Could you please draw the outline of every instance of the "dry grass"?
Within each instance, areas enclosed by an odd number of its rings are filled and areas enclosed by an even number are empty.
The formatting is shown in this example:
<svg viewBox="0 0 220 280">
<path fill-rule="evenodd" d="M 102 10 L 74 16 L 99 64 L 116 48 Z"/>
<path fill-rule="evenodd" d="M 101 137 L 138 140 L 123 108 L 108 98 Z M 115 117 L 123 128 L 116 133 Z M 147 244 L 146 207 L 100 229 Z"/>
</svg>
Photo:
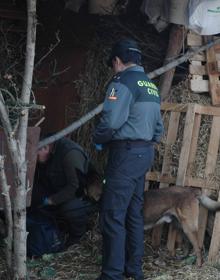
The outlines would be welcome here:
<svg viewBox="0 0 220 280">
<path fill-rule="evenodd" d="M 102 244 L 101 236 L 97 229 L 96 225 L 92 230 L 88 231 L 79 244 L 74 245 L 64 252 L 51 255 L 44 255 L 42 258 L 33 260 L 28 260 L 28 272 L 30 280 L 42 280 L 46 279 L 61 280 L 95 280 L 99 275 L 101 267 L 101 242 Z M 143 267 L 145 279 L 151 280 L 180 280 L 207 280 L 220 279 L 220 266 L 217 264 L 212 266 L 205 264 L 202 268 L 198 268 L 191 263 L 196 259 L 191 255 L 182 260 L 175 259 L 170 257 L 164 245 L 158 250 L 153 250 L 150 242 L 149 235 L 146 233 L 145 240 L 145 251 Z M 5 267 L 1 259 L 0 266 L 0 280 L 6 280 L 4 271 Z M 179 258 L 184 254 L 181 250 L 176 250 Z"/>
</svg>

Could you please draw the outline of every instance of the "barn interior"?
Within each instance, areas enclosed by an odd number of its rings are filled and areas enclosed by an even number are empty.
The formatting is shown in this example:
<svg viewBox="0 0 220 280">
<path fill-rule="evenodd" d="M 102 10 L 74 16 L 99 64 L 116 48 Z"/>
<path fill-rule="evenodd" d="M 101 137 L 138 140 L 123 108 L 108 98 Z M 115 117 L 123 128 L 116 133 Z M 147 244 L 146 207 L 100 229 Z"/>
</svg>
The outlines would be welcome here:
<svg viewBox="0 0 220 280">
<path fill-rule="evenodd" d="M 105 89 L 112 76 L 112 70 L 108 68 L 106 62 L 111 45 L 121 38 L 128 37 L 137 40 L 143 53 L 143 65 L 147 73 L 151 73 L 155 70 L 186 55 L 190 51 L 196 52 L 176 66 L 165 71 L 159 75 L 155 74 L 153 80 L 160 89 L 161 97 L 161 107 L 165 128 L 165 133 L 161 142 L 156 148 L 155 164 L 146 176 L 146 188 L 163 188 L 172 185 L 191 186 L 197 188 L 219 200 L 220 166 L 220 153 L 219 148 L 220 132 L 220 43 L 198 53 L 198 49 L 209 42 L 219 38 L 219 34 L 211 35 L 202 35 L 186 26 L 184 14 L 179 11 L 186 9 L 189 1 L 169 0 L 169 5 L 165 5 L 163 1 L 121 0 L 105 1 L 37 0 L 37 35 L 32 100 L 33 104 L 44 105 L 31 109 L 29 125 L 40 127 L 42 134 L 61 131 L 98 106 L 105 99 Z M 220 230 L 220 215 L 201 209 L 199 236 L 204 246 L 203 250 L 205 265 L 199 269 L 194 266 L 195 258 L 190 244 L 190 254 L 183 258 L 188 243 L 177 229 L 170 226 L 159 227 L 145 234 L 145 254 L 143 268 L 147 279 L 219 279 L 219 258 L 220 242 L 218 237 Z M 91 227 L 82 241 L 65 252 L 54 255 L 45 255 L 41 260 L 29 260 L 30 279 L 95 279 L 99 272 L 101 261 L 101 237 L 98 227 L 98 216 L 91 219 Z M 8 100 L 13 96 L 17 96 L 21 87 L 26 39 L 27 17 L 25 0 L 0 0 L 0 55 L 1 59 L 0 72 L 1 88 L 8 89 Z M 66 135 L 82 145 L 92 157 L 100 172 L 104 172 L 107 152 L 98 153 L 94 148 L 91 136 L 99 117 L 97 115 L 74 131 Z M 164 6 L 173 7 L 168 20 L 163 13 Z M 4 260 L 0 259 L 0 278 L 4 280 Z M 170 257 L 169 253 L 175 246 L 177 258 Z M 17 110 L 12 108 L 10 113 L 12 119 L 16 117 Z M 156 3 L 150 11 L 152 2 Z"/>
</svg>

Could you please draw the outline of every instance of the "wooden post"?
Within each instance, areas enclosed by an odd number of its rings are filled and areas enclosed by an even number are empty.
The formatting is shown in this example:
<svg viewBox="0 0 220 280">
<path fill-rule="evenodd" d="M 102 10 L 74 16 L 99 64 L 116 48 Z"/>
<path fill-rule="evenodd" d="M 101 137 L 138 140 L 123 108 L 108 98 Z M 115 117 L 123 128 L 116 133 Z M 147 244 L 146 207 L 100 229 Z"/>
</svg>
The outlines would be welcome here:
<svg viewBox="0 0 220 280">
<path fill-rule="evenodd" d="M 164 155 L 162 169 L 162 176 L 165 175 L 170 175 L 170 163 L 171 165 L 170 151 L 171 145 L 175 143 L 177 135 L 179 123 L 180 116 L 180 112 L 171 112 L 170 116 L 169 125 L 168 129 L 166 142 Z M 154 247 L 158 247 L 160 243 L 163 226 L 162 225 L 157 227 L 152 231 L 152 244 Z M 170 185 L 167 183 L 160 183 L 159 189 L 160 188 L 167 187 Z"/>
<path fill-rule="evenodd" d="M 201 121 L 201 114 L 196 114 L 195 116 L 193 130 L 192 140 L 191 142 L 189 158 L 188 163 L 187 171 L 187 175 L 190 175 L 191 178 L 191 176 L 190 171 L 194 163 L 195 158 L 196 154 L 197 145 L 199 134 L 200 127 Z"/>
<path fill-rule="evenodd" d="M 179 25 L 173 25 L 170 32 L 169 41 L 166 57 L 164 63 L 165 64 L 169 63 L 171 61 L 178 56 L 182 48 L 184 40 L 185 40 L 184 27 L 183 27 Z M 169 95 L 169 92 L 172 84 L 173 78 L 175 72 L 175 68 L 173 68 L 162 75 L 160 79 L 160 83 L 159 86 L 160 90 L 161 100 L 165 100 Z"/>
<path fill-rule="evenodd" d="M 217 62 L 215 49 L 216 48 L 212 47 L 206 51 L 207 66 L 207 70 L 209 78 L 209 89 L 212 100 L 212 104 L 215 105 L 220 105 L 220 82 L 219 80 L 220 72 L 218 69 L 218 64 Z M 208 40 L 212 39 L 212 36 L 205 36 L 205 41 L 210 41 Z"/>
<path fill-rule="evenodd" d="M 170 155 L 171 155 L 171 144 L 172 146 L 175 142 L 176 141 L 179 124 L 180 114 L 182 113 L 178 112 L 171 112 L 169 123 L 169 125 L 167 135 L 166 144 L 164 153 L 164 157 L 163 162 L 161 174 L 164 175 L 170 175 L 170 164 L 172 163 Z M 163 188 L 168 186 L 170 184 L 166 183 L 160 183 L 160 188 Z"/>
<path fill-rule="evenodd" d="M 207 182 L 209 180 L 209 176 L 214 173 L 216 165 L 216 163 L 218 152 L 220 137 L 220 128 L 219 130 L 220 117 L 218 116 L 214 116 L 213 119 L 210 137 L 207 155 L 205 171 L 205 177 L 207 178 Z M 203 244 L 208 214 L 208 210 L 201 206 L 200 210 L 199 223 L 199 243 L 202 248 Z M 211 192 L 208 190 L 203 190 L 204 195 L 205 194 L 207 195 Z"/>
<path fill-rule="evenodd" d="M 209 263 L 210 262 L 215 262 L 220 261 L 217 259 L 220 248 L 220 237 L 219 239 L 220 233 L 220 212 L 217 212 L 215 216 L 214 224 L 211 241 L 208 258 Z M 219 192 L 218 201 L 220 201 L 220 194 Z"/>
<path fill-rule="evenodd" d="M 179 160 L 179 165 L 177 177 L 176 184 L 180 186 L 184 186 L 185 184 L 185 179 L 187 171 L 189 159 L 190 157 L 191 144 L 193 136 L 194 128 L 195 110 L 195 106 L 194 104 L 190 104 L 189 103 L 188 108 L 186 115 L 184 131 L 182 146 L 182 147 Z M 175 245 L 177 233 L 173 226 L 169 228 L 169 231 L 167 245 L 169 251 L 172 253 L 175 251 Z"/>
<path fill-rule="evenodd" d="M 193 136 L 194 125 L 195 115 L 195 105 L 193 104 L 188 104 L 188 109 L 186 114 L 184 132 L 182 146 L 179 161 L 179 165 L 176 184 L 179 186 L 184 186 L 185 184 L 185 180 L 188 164 L 188 163 L 190 156 L 190 152 L 191 144 Z"/>
<path fill-rule="evenodd" d="M 168 236 L 167 245 L 168 250 L 171 254 L 171 256 L 174 256 L 175 254 L 175 244 L 177 236 L 177 230 L 174 228 L 172 224 L 171 224 L 169 228 Z"/>
</svg>

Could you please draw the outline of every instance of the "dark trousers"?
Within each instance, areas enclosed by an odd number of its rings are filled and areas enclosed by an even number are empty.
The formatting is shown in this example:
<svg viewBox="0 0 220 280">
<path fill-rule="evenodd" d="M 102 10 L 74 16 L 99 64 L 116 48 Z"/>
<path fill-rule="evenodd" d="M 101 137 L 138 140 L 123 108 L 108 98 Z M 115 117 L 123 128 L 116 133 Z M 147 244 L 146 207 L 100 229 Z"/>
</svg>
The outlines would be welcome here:
<svg viewBox="0 0 220 280">
<path fill-rule="evenodd" d="M 67 232 L 69 234 L 70 240 L 75 241 L 79 240 L 80 237 L 86 232 L 90 215 L 92 213 L 98 210 L 98 205 L 88 200 L 80 198 L 75 198 L 59 205 L 53 206 L 48 206 L 37 208 L 39 207 L 32 207 L 27 211 L 28 215 L 35 216 L 43 215 L 56 221 L 61 231 Z"/>
<path fill-rule="evenodd" d="M 96 210 L 97 206 L 93 203 L 91 201 L 79 198 L 74 199 L 64 203 L 57 207 L 56 212 L 58 218 L 64 219 L 64 220 L 67 224 L 67 229 L 72 239 L 78 239 L 86 232 L 88 224 L 89 217 L 92 212 Z"/>
<path fill-rule="evenodd" d="M 148 145 L 138 146 L 122 145 L 110 148 L 109 156 L 106 173 L 106 182 L 101 202 L 100 224 L 103 237 L 103 254 L 102 273 L 100 279 L 105 280 L 119 280 L 124 279 L 124 275 L 131 276 L 138 280 L 143 280 L 142 261 L 144 247 L 143 200 L 145 174 L 152 164 L 154 156 L 154 149 L 152 144 Z"/>
</svg>

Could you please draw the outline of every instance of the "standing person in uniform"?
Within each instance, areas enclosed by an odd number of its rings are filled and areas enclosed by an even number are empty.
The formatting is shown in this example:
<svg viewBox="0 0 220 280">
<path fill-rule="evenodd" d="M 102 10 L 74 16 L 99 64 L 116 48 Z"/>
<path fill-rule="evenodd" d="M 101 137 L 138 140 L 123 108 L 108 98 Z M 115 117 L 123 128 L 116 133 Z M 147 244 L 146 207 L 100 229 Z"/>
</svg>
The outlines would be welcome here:
<svg viewBox="0 0 220 280">
<path fill-rule="evenodd" d="M 145 175 L 152 165 L 154 157 L 154 143 L 159 143 L 163 130 L 163 125 L 160 110 L 160 97 L 157 88 L 153 82 L 148 79 L 141 64 L 141 52 L 136 42 L 129 39 L 123 39 L 115 44 L 112 49 L 108 63 L 113 68 L 115 75 L 110 83 L 108 87 L 100 122 L 96 128 L 93 138 L 95 144 L 109 147 L 109 156 L 105 175 L 106 181 L 101 201 L 100 224 L 103 237 L 103 253 L 102 272 L 98 280 L 121 280 L 125 277 L 132 277 L 136 280 L 143 280 L 142 261 L 144 246 L 144 233 L 143 216 L 142 212 Z"/>
</svg>

